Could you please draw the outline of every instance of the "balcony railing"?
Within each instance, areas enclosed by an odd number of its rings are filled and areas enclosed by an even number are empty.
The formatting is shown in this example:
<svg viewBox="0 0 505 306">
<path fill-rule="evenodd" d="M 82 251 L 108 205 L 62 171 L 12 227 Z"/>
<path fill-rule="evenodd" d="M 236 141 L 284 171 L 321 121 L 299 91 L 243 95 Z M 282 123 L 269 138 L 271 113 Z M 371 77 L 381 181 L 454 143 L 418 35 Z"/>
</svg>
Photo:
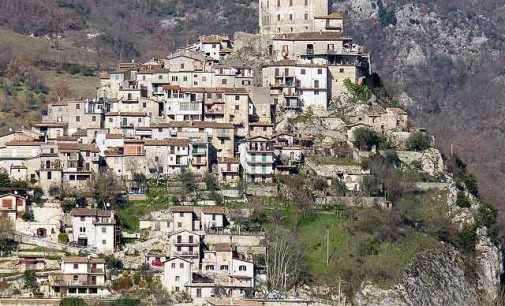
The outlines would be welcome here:
<svg viewBox="0 0 505 306">
<path fill-rule="evenodd" d="M 199 256 L 199 252 L 197 251 L 189 252 L 191 251 L 175 251 L 174 254 L 178 256 L 194 257 Z"/>
<path fill-rule="evenodd" d="M 193 148 L 192 153 L 192 155 L 195 156 L 202 156 L 206 155 L 206 150 L 194 150 Z"/>
<path fill-rule="evenodd" d="M 174 245 L 191 245 L 195 246 L 199 245 L 199 241 L 186 239 L 181 239 L 183 240 L 178 240 L 174 241 Z"/>
<path fill-rule="evenodd" d="M 221 138 L 231 138 L 231 131 L 229 130 L 217 130 L 216 133 L 216 137 Z"/>
</svg>

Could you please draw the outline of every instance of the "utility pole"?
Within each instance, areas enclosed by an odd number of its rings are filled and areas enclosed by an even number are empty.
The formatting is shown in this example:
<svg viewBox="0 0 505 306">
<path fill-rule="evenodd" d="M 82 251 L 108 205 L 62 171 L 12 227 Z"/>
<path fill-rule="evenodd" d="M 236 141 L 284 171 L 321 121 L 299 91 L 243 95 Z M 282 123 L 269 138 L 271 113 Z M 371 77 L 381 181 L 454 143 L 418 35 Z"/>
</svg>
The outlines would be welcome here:
<svg viewBox="0 0 505 306">
<path fill-rule="evenodd" d="M 454 150 L 454 146 L 452 142 L 450 145 L 450 156 L 453 157 Z"/>
</svg>

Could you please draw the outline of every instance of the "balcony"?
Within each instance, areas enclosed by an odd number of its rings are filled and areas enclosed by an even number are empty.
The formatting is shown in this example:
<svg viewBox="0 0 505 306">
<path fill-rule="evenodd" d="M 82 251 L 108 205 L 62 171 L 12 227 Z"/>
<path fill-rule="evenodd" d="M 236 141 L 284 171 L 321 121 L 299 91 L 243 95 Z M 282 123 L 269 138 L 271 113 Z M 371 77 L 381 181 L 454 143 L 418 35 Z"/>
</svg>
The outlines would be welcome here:
<svg viewBox="0 0 505 306">
<path fill-rule="evenodd" d="M 195 156 L 205 156 L 207 152 L 205 149 L 193 149 L 192 151 L 192 155 Z"/>
<path fill-rule="evenodd" d="M 300 96 L 300 93 L 296 91 L 290 91 L 283 93 L 284 95 L 284 97 L 289 98 L 296 98 Z"/>
<path fill-rule="evenodd" d="M 282 105 L 284 109 L 301 109 L 302 105 L 303 104 L 298 101 L 288 101 L 290 100 L 286 101 Z"/>
<path fill-rule="evenodd" d="M 249 175 L 272 175 L 273 173 L 273 172 L 272 168 L 268 168 L 264 167 L 266 168 L 251 168 L 247 169 L 246 173 Z"/>
<path fill-rule="evenodd" d="M 207 163 L 206 159 L 202 159 L 198 160 L 197 159 L 193 159 L 191 163 L 192 165 L 197 166 L 203 166 L 207 164 Z"/>
<path fill-rule="evenodd" d="M 252 164 L 272 164 L 273 162 L 273 157 L 269 155 L 270 156 L 247 156 L 247 163 Z"/>
<path fill-rule="evenodd" d="M 237 167 L 229 167 L 231 168 L 225 167 L 221 167 L 220 170 L 221 173 L 239 173 L 239 168 Z"/>
<path fill-rule="evenodd" d="M 216 130 L 216 137 L 219 138 L 231 138 L 231 130 L 225 129 L 218 129 L 220 130 Z"/>
<path fill-rule="evenodd" d="M 189 252 L 191 251 L 176 251 L 173 253 L 177 256 L 186 257 L 197 257 L 199 256 L 199 252 L 197 251 Z"/>
<path fill-rule="evenodd" d="M 178 239 L 174 241 L 174 245 L 179 246 L 199 246 L 200 242 L 196 240 L 182 239 L 180 240 Z"/>
</svg>

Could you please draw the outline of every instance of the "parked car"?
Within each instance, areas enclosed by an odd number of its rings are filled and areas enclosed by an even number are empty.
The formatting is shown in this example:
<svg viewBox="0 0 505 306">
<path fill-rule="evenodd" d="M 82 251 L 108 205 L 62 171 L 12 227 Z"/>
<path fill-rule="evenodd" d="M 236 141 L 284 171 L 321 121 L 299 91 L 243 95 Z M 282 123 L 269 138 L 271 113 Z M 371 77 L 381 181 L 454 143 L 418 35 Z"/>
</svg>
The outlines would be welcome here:
<svg viewBox="0 0 505 306">
<path fill-rule="evenodd" d="M 154 266 L 159 266 L 157 267 L 162 266 L 163 266 L 163 262 L 160 260 L 154 260 L 150 263 Z"/>
</svg>

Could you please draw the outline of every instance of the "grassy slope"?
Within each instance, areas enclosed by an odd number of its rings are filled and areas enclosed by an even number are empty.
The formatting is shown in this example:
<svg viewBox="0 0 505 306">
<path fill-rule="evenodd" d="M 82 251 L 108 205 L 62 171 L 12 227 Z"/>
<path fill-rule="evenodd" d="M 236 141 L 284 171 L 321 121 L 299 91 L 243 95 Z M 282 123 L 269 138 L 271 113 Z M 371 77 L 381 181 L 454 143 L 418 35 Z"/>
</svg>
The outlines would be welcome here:
<svg viewBox="0 0 505 306">
<path fill-rule="evenodd" d="M 63 41 L 57 42 L 53 39 L 38 38 L 20 34 L 14 32 L 0 27 L 0 44 L 5 45 L 10 47 L 14 56 L 24 57 L 29 59 L 34 62 L 41 61 L 56 64 L 68 63 L 91 67 L 96 67 L 100 64 L 112 62 L 107 58 L 101 58 L 97 53 L 70 45 Z"/>
</svg>

